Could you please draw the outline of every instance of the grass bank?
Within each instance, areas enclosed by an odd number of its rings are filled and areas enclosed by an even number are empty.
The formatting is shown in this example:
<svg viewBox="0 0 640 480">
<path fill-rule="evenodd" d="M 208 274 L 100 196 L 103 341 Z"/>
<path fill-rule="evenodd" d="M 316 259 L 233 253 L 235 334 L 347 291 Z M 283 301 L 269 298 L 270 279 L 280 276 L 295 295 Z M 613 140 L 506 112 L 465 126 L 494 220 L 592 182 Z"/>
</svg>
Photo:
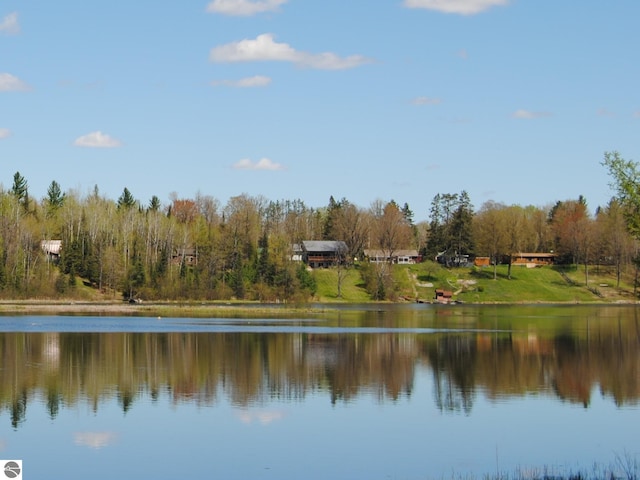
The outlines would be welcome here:
<svg viewBox="0 0 640 480">
<path fill-rule="evenodd" d="M 592 267 L 587 278 L 582 268 L 545 266 L 536 268 L 512 267 L 510 278 L 506 264 L 497 267 L 495 279 L 493 268 L 445 268 L 432 261 L 415 265 L 394 265 L 393 270 L 391 292 L 393 301 L 410 302 L 434 302 L 436 288 L 453 291 L 453 299 L 463 303 L 509 304 L 540 303 L 635 303 L 633 271 L 623 275 L 619 287 L 614 270 L 603 267 Z M 73 298 L 54 300 L 43 299 L 9 300 L 0 301 L 0 314 L 61 314 L 116 315 L 187 316 L 202 317 L 222 314 L 226 316 L 259 314 L 265 315 L 314 310 L 321 312 L 339 303 L 368 303 L 373 302 L 363 282 L 359 266 L 340 271 L 333 269 L 317 269 L 313 271 L 317 286 L 316 296 L 307 303 L 267 304 L 242 301 L 191 302 L 145 302 L 132 305 L 122 301 L 122 296 L 112 292 L 107 296 L 79 282 Z M 323 306 L 309 306 L 315 303 Z"/>
<path fill-rule="evenodd" d="M 616 286 L 616 276 L 613 270 L 605 267 L 591 268 L 587 279 L 582 268 L 549 266 L 533 268 L 522 266 L 512 266 L 510 276 L 507 265 L 498 265 L 495 277 L 493 267 L 480 268 L 468 267 L 447 269 L 436 263 L 430 261 L 414 265 L 395 265 L 393 272 L 393 292 L 396 300 L 430 302 L 434 300 L 436 288 L 452 291 L 454 300 L 466 303 L 582 303 L 633 302 L 637 299 L 633 291 L 633 277 L 631 272 L 623 276 L 620 286 Z M 371 301 L 356 267 L 349 269 L 341 282 L 339 297 L 338 292 L 338 272 L 333 269 L 323 269 L 314 271 L 318 287 L 316 300 L 320 302 L 348 302 L 355 303 Z"/>
</svg>

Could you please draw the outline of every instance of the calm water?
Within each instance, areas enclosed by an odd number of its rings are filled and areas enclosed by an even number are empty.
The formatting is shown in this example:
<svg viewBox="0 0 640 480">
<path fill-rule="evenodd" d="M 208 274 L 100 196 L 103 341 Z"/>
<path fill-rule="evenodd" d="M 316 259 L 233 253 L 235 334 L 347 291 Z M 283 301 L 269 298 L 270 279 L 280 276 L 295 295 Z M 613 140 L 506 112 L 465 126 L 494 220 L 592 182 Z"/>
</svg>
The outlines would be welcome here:
<svg viewBox="0 0 640 480">
<path fill-rule="evenodd" d="M 383 307 L 351 307 L 297 318 L 178 318 L 46 316 L 0 317 L 0 459 L 23 459 L 24 479 L 428 479 L 513 472 L 517 469 L 591 470 L 594 462 L 608 467 L 621 455 L 640 459 L 640 314 L 630 306 L 494 307 L 408 305 Z"/>
</svg>

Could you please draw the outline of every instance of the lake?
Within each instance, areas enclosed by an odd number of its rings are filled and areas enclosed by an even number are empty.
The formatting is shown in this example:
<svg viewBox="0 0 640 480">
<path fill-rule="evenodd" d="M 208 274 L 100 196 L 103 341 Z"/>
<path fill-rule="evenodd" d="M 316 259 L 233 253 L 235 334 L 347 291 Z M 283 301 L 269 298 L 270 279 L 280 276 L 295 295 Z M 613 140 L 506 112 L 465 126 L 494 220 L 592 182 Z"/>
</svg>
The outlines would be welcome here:
<svg viewBox="0 0 640 480">
<path fill-rule="evenodd" d="M 640 319 L 635 306 L 444 306 L 414 304 L 408 305 L 356 305 L 261 317 L 243 312 L 244 318 L 188 318 L 52 316 L 0 316 L 0 459 L 22 459 L 25 479 L 377 479 L 483 478 L 485 474 L 520 472 L 525 478 L 539 472 L 595 471 L 593 465 L 620 470 L 631 459 L 640 459 Z"/>
</svg>

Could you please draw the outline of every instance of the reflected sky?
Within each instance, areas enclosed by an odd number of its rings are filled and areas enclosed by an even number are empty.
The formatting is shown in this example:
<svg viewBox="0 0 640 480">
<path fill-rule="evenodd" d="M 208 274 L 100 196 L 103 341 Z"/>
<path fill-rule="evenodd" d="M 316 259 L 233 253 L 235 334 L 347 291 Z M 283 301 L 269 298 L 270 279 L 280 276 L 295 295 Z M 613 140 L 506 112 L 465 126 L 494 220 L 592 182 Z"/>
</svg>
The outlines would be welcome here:
<svg viewBox="0 0 640 480">
<path fill-rule="evenodd" d="M 105 402 L 96 414 L 86 403 L 63 409 L 55 419 L 49 418 L 43 405 L 31 405 L 27 420 L 18 430 L 8 431 L 3 414 L 2 455 L 11 458 L 20 457 L 30 478 L 88 478 L 103 479 L 128 478 L 259 478 L 443 478 L 455 473 L 494 472 L 497 468 L 511 471 L 522 466 L 589 467 L 593 461 L 609 462 L 616 452 L 636 451 L 638 410 L 617 408 L 597 394 L 588 410 L 576 405 L 567 405 L 547 396 L 534 396 L 498 402 L 478 398 L 472 414 L 443 412 L 434 407 L 432 382 L 427 369 L 416 371 L 415 388 L 411 396 L 391 402 L 381 402 L 373 395 L 361 395 L 349 402 L 332 404 L 322 392 L 305 397 L 304 403 L 270 399 L 259 405 L 237 407 L 224 400 L 208 406 L 185 402 L 177 404 L 166 394 L 153 401 L 147 395 L 124 414 L 116 399 Z M 51 477 L 52 471 L 68 476 Z"/>
</svg>

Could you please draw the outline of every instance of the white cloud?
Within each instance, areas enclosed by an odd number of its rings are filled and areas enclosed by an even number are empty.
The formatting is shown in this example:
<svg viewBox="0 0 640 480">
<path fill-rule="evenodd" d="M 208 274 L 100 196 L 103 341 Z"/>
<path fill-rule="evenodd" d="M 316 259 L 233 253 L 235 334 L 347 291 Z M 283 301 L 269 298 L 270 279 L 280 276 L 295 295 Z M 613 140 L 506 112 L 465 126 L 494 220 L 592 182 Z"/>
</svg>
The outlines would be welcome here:
<svg viewBox="0 0 640 480">
<path fill-rule="evenodd" d="M 496 6 L 507 5 L 510 0 L 404 0 L 403 5 L 408 8 L 417 8 L 433 10 L 445 13 L 451 13 L 465 15 L 471 15 L 480 13 L 492 7 Z"/>
<path fill-rule="evenodd" d="M 0 139 L 4 139 L 9 137 L 10 135 L 11 137 L 11 131 L 8 129 L 4 128 L 0 128 Z"/>
<path fill-rule="evenodd" d="M 246 39 L 215 47 L 210 51 L 210 61 L 215 62 L 228 62 L 277 61 L 290 62 L 300 66 L 328 70 L 339 70 L 357 67 L 371 62 L 372 60 L 360 55 L 354 55 L 346 57 L 342 57 L 330 52 L 315 54 L 296 50 L 288 44 L 275 42 L 272 34 L 264 33 L 253 39 Z"/>
<path fill-rule="evenodd" d="M 277 421 L 283 420 L 285 417 L 285 412 L 281 411 L 273 410 L 266 410 L 252 411 L 244 410 L 236 413 L 242 423 L 251 424 L 257 421 L 261 424 L 265 426 Z"/>
<path fill-rule="evenodd" d="M 257 75 L 257 76 L 243 78 L 238 80 L 220 80 L 211 82 L 211 86 L 224 86 L 240 88 L 244 88 L 263 87 L 269 85 L 271 82 L 271 78 L 269 77 Z"/>
<path fill-rule="evenodd" d="M 100 131 L 96 131 L 85 135 L 78 138 L 74 141 L 74 145 L 79 147 L 102 148 L 113 148 L 121 146 L 121 142 Z"/>
<path fill-rule="evenodd" d="M 74 443 L 80 446 L 84 446 L 95 449 L 103 448 L 109 446 L 115 442 L 117 438 L 116 434 L 112 432 L 76 432 L 74 435 Z"/>
<path fill-rule="evenodd" d="M 312 54 L 300 52 L 300 59 L 297 63 L 302 66 L 305 66 L 316 69 L 331 70 L 340 70 L 353 68 L 373 62 L 372 60 L 360 55 L 353 55 L 342 58 L 333 53 L 328 52 L 319 54 Z"/>
<path fill-rule="evenodd" d="M 428 105 L 436 105 L 441 103 L 441 99 L 437 98 L 422 96 L 418 96 L 420 97 L 417 97 L 412 100 L 412 104 L 417 106 Z"/>
<path fill-rule="evenodd" d="M 521 109 L 519 109 L 512 114 L 512 117 L 518 119 L 532 119 L 549 117 L 553 115 L 549 112 L 537 112 Z"/>
<path fill-rule="evenodd" d="M 284 166 L 271 160 L 267 158 L 263 158 L 256 162 L 249 159 L 242 159 L 235 163 L 233 166 L 234 169 L 243 170 L 269 170 L 273 171 L 284 170 Z"/>
<path fill-rule="evenodd" d="M 264 12 L 277 11 L 281 5 L 285 4 L 289 0 L 212 0 L 207 6 L 207 12 L 236 16 L 249 16 Z"/>
<path fill-rule="evenodd" d="M 0 92 L 5 91 L 25 91 L 29 90 L 29 86 L 24 82 L 18 78 L 8 73 L 0 73 Z"/>
<path fill-rule="evenodd" d="M 20 33 L 20 27 L 18 21 L 18 16 L 17 12 L 13 12 L 4 17 L 0 22 L 0 33 L 8 35 L 14 35 Z"/>
<path fill-rule="evenodd" d="M 299 56 L 298 52 L 287 44 L 274 42 L 272 34 L 263 34 L 258 36 L 255 40 L 246 39 L 213 48 L 210 53 L 210 60 L 216 62 L 238 62 L 261 61 L 287 61 L 294 62 L 298 61 Z"/>
</svg>

